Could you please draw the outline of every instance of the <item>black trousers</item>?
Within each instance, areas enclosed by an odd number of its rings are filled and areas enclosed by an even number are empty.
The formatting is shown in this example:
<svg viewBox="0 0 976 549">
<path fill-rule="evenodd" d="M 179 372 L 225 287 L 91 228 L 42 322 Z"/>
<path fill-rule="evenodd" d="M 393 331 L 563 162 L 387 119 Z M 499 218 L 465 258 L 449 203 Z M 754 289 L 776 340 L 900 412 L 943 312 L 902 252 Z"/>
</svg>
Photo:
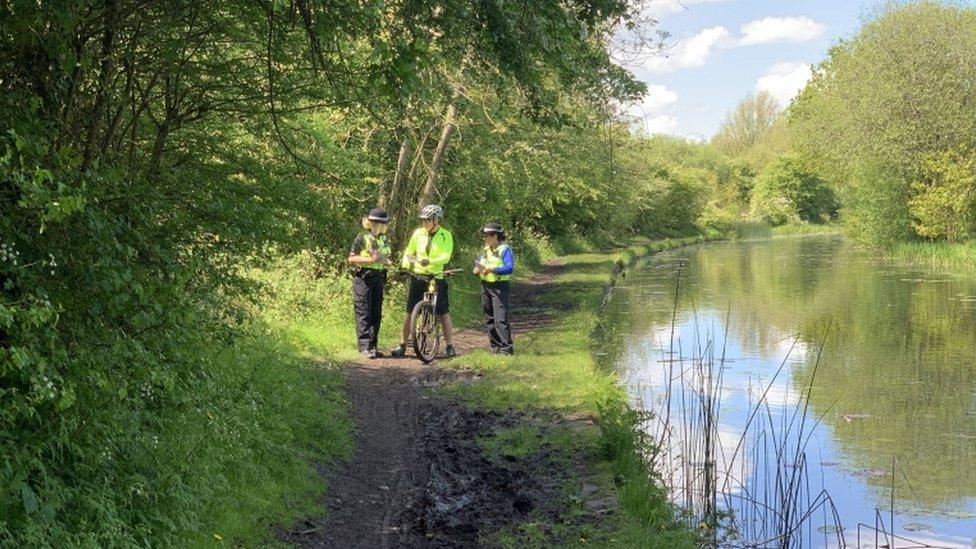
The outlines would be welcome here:
<svg viewBox="0 0 976 549">
<path fill-rule="evenodd" d="M 510 301 L 510 281 L 500 281 L 498 282 L 482 282 L 482 306 L 492 352 L 511 354 L 514 352 L 511 328 L 509 319 Z"/>
<path fill-rule="evenodd" d="M 368 269 L 361 269 L 359 273 L 354 273 L 352 283 L 354 311 L 357 336 L 358 351 L 376 350 L 381 323 L 386 272 L 382 270 Z"/>
</svg>

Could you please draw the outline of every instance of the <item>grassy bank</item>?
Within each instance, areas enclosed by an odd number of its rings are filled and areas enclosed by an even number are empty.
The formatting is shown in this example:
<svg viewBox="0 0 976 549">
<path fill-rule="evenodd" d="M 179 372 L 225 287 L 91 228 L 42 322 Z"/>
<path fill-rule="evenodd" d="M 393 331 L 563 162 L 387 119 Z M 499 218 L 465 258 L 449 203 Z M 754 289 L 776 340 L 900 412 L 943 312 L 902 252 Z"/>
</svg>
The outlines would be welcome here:
<svg viewBox="0 0 976 549">
<path fill-rule="evenodd" d="M 895 244 L 886 252 L 886 256 L 897 262 L 917 265 L 928 268 L 967 274 L 973 273 L 976 266 L 976 241 L 952 244 L 939 242 L 904 242 Z"/>
<path fill-rule="evenodd" d="M 842 232 L 842 227 L 835 224 L 826 225 L 807 223 L 792 223 L 773 227 L 759 221 L 739 220 L 721 227 L 722 236 L 726 236 L 733 239 L 745 240 L 764 239 L 779 236 L 826 234 L 838 234 Z"/>
<path fill-rule="evenodd" d="M 252 334 L 213 351 L 214 386 L 234 389 L 178 419 L 161 439 L 178 442 L 169 461 L 178 462 L 177 455 L 192 455 L 184 481 L 190 486 L 210 486 L 193 527 L 176 536 L 197 543 L 255 544 L 271 540 L 271 526 L 312 514 L 325 487 L 310 463 L 346 458 L 351 450 L 349 420 L 344 402 L 340 365 L 356 358 L 349 280 L 343 273 L 319 273 L 312 257 L 300 256 L 281 261 L 272 269 L 250 273 L 266 292 L 251 315 L 261 323 L 247 330 Z M 539 296 L 539 307 L 559 305 L 560 314 L 553 322 L 519 337 L 516 357 L 500 357 L 479 350 L 446 363 L 485 374 L 477 383 L 460 383 L 440 389 L 479 408 L 527 411 L 527 417 L 575 416 L 595 418 L 599 427 L 568 424 L 543 433 L 531 422 L 482 441 L 486 451 L 517 457 L 544 444 L 550 444 L 567 464 L 583 454 L 599 465 L 588 478 L 577 478 L 563 490 L 570 509 L 583 513 L 583 484 L 599 486 L 600 494 L 619 497 L 619 512 L 598 524 L 523 524 L 488 541 L 510 546 L 547 545 L 553 532 L 567 543 L 613 544 L 620 546 L 693 546 L 693 535 L 678 522 L 663 490 L 648 477 L 634 412 L 629 411 L 626 395 L 613 376 L 599 367 L 591 353 L 600 319 L 598 307 L 613 264 L 700 240 L 678 239 L 643 243 L 608 253 L 577 253 L 557 258 L 564 264 L 546 295 Z M 452 312 L 458 327 L 481 326 L 478 280 L 465 275 L 452 280 Z M 403 285 L 389 285 L 380 347 L 395 346 L 402 317 Z M 543 241 L 526 244 L 522 270 L 557 254 Z M 458 265 L 474 252 L 458 252 Z M 193 428 L 198 421 L 207 428 Z"/>
<path fill-rule="evenodd" d="M 771 228 L 771 236 L 809 235 L 832 234 L 841 234 L 843 229 L 839 224 L 828 225 L 805 223 L 800 223 L 796 224 L 787 224 Z"/>
<path fill-rule="evenodd" d="M 613 265 L 618 261 L 629 263 L 636 258 L 654 252 L 702 241 L 693 238 L 649 242 L 607 253 L 586 253 L 559 257 L 563 266 L 546 294 L 539 297 L 540 304 L 562 305 L 553 308 L 554 322 L 519 337 L 516 342 L 517 354 L 513 357 L 494 356 L 480 350 L 452 361 L 451 366 L 481 371 L 484 377 L 476 383 L 461 383 L 443 390 L 476 406 L 499 410 L 514 409 L 528 412 L 555 411 L 570 417 L 593 416 L 598 426 L 581 430 L 576 426 L 565 426 L 563 436 L 549 434 L 547 439 L 565 456 L 588 454 L 599 465 L 595 477 L 587 480 L 578 479 L 565 488 L 568 500 L 577 502 L 584 483 L 599 486 L 617 494 L 620 512 L 600 525 L 541 525 L 533 522 L 494 541 L 513 546 L 532 545 L 533 531 L 543 529 L 560 533 L 563 539 L 589 543 L 636 547 L 694 547 L 694 536 L 688 528 L 676 520 L 674 507 L 668 502 L 666 492 L 650 477 L 643 457 L 647 451 L 637 428 L 637 415 L 628 406 L 626 394 L 613 376 L 598 365 L 591 352 L 599 323 L 599 304 Z M 498 435 L 499 440 L 486 442 L 493 448 L 502 447 L 513 453 L 533 443 L 533 429 L 527 427 Z"/>
</svg>

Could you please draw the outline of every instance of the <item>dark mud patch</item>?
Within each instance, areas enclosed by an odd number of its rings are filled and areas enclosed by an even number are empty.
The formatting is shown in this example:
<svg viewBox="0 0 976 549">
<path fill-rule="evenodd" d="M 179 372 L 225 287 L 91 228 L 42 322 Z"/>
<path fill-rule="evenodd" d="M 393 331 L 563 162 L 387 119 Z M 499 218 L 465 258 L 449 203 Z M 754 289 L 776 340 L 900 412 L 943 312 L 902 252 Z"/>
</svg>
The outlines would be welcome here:
<svg viewBox="0 0 976 549">
<path fill-rule="evenodd" d="M 422 458 L 428 470 L 420 497 L 398 517 L 398 545 L 408 547 L 464 547 L 484 544 L 490 534 L 510 527 L 528 519 L 550 521 L 558 520 L 564 507 L 560 497 L 560 488 L 572 475 L 557 459 L 549 445 L 540 443 L 538 450 L 529 455 L 514 457 L 486 452 L 482 441 L 504 430 L 535 422 L 522 414 L 510 411 L 502 413 L 470 409 L 458 404 L 442 402 L 430 409 L 422 421 L 424 428 Z M 543 423 L 537 435 L 544 437 L 547 428 Z"/>
<path fill-rule="evenodd" d="M 421 365 L 415 361 L 381 360 L 347 365 L 347 391 L 355 426 L 355 453 L 349 461 L 318 466 L 328 486 L 321 516 L 311 516 L 278 531 L 280 540 L 299 547 L 457 547 L 490 546 L 495 533 L 517 531 L 518 525 L 528 520 L 547 523 L 563 522 L 568 500 L 560 494 L 568 482 L 587 468 L 577 455 L 568 460 L 545 438 L 550 433 L 573 424 L 555 413 L 477 410 L 446 398 L 429 395 L 428 389 L 447 382 L 477 382 L 478 374 Z M 513 455 L 504 451 L 489 451 L 485 441 L 519 428 L 532 432 L 530 450 Z"/>
</svg>

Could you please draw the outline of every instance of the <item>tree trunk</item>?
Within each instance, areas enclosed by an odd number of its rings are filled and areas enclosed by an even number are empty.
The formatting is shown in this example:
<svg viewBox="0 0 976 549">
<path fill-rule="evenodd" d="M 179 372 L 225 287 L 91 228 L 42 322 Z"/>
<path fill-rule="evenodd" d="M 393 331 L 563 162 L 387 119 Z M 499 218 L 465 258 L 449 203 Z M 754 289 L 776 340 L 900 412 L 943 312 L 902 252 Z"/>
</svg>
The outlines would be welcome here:
<svg viewBox="0 0 976 549">
<path fill-rule="evenodd" d="M 115 0 L 106 0 L 104 4 L 104 22 L 105 28 L 103 33 L 101 53 L 101 61 L 96 101 L 90 116 L 87 131 L 85 149 L 84 147 L 82 170 L 86 170 L 91 166 L 95 152 L 96 141 L 101 125 L 103 114 L 111 97 L 109 88 L 114 77 L 114 60 L 115 38 L 117 19 L 117 5 Z"/>
<path fill-rule="evenodd" d="M 444 155 L 451 137 L 455 130 L 457 109 L 453 101 L 449 105 L 445 116 L 443 128 L 436 148 L 434 152 L 426 183 L 418 199 L 417 205 L 420 209 L 432 201 L 436 192 L 436 184 L 443 162 Z"/>
<path fill-rule="evenodd" d="M 396 168 L 390 191 L 389 196 L 381 194 L 378 202 L 380 207 L 396 210 L 398 206 L 398 200 L 403 181 L 406 176 L 406 171 L 408 159 L 410 152 L 410 145 L 409 136 L 404 136 L 400 146 Z"/>
<path fill-rule="evenodd" d="M 380 197 L 379 206 L 387 209 L 392 219 L 389 234 L 391 246 L 395 249 L 399 249 L 403 243 L 408 225 L 402 217 L 406 214 L 406 206 L 409 202 L 410 193 L 403 192 L 409 187 L 407 172 L 409 160 L 411 154 L 410 137 L 408 132 L 401 142 L 395 173 L 388 198 L 384 196 Z"/>
</svg>

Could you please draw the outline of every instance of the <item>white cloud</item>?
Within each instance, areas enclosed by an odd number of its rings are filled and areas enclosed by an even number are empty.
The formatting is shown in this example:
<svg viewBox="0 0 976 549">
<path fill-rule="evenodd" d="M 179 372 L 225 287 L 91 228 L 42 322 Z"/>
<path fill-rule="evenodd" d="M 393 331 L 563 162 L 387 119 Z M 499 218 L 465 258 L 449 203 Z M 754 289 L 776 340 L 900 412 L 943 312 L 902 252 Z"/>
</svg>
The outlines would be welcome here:
<svg viewBox="0 0 976 549">
<path fill-rule="evenodd" d="M 650 72 L 671 72 L 679 69 L 703 66 L 716 49 L 729 49 L 753 45 L 808 41 L 822 37 L 826 29 L 824 25 L 806 17 L 767 17 L 750 21 L 741 27 L 740 34 L 736 35 L 723 26 L 717 26 L 704 29 L 690 37 L 678 40 L 671 48 L 661 52 L 648 52 L 642 56 L 642 62 L 634 64 L 625 63 L 633 68 L 640 68 Z"/>
<path fill-rule="evenodd" d="M 763 76 L 758 79 L 756 86 L 756 91 L 766 91 L 772 95 L 782 107 L 788 106 L 790 102 L 808 82 L 812 76 L 812 70 L 810 65 L 802 62 L 785 62 L 776 64 L 767 69 Z"/>
<path fill-rule="evenodd" d="M 663 85 L 649 84 L 647 92 L 641 102 L 633 104 L 626 109 L 625 115 L 632 119 L 635 125 L 648 133 L 668 133 L 678 126 L 677 118 L 665 112 L 676 103 L 679 97 L 677 93 Z"/>
<path fill-rule="evenodd" d="M 648 58 L 642 67 L 653 72 L 669 72 L 682 68 L 703 66 L 715 47 L 722 45 L 728 45 L 731 38 L 729 31 L 725 27 L 717 26 L 702 30 L 698 34 L 678 42 L 674 47 L 663 55 Z"/>
<path fill-rule="evenodd" d="M 803 42 L 818 39 L 825 33 L 826 26 L 807 17 L 765 17 L 747 23 L 740 28 L 742 36 L 739 41 L 739 45 L 765 44 L 787 42 Z"/>
<path fill-rule="evenodd" d="M 648 134 L 662 134 L 671 133 L 678 125 L 678 121 L 676 117 L 669 115 L 660 115 L 647 118 L 645 121 L 644 128 Z"/>
<path fill-rule="evenodd" d="M 647 93 L 639 106 L 645 112 L 643 114 L 658 113 L 669 107 L 678 101 L 678 94 L 674 91 L 662 85 L 649 84 Z"/>
</svg>

